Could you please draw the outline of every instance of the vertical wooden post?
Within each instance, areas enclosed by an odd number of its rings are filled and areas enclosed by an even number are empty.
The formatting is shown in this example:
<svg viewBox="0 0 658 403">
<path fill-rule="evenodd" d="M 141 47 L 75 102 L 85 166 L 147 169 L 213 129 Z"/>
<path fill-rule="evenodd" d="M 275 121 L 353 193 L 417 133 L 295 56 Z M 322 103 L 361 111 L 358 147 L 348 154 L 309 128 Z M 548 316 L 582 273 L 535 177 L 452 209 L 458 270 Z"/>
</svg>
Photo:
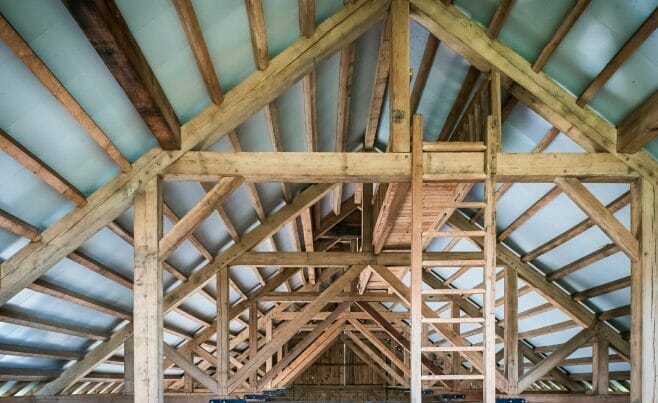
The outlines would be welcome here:
<svg viewBox="0 0 658 403">
<path fill-rule="evenodd" d="M 505 292 L 504 296 L 505 300 L 504 310 L 504 344 L 505 366 L 505 375 L 508 381 L 510 389 L 510 393 L 515 394 L 518 381 L 519 371 L 518 336 L 518 276 L 516 271 L 510 268 L 505 268 Z"/>
<path fill-rule="evenodd" d="M 496 274 L 496 200 L 495 196 L 496 178 L 496 159 L 499 148 L 501 135 L 500 130 L 501 97 L 500 73 L 494 70 L 491 73 L 491 114 L 488 119 L 487 130 L 486 169 L 487 177 L 485 183 L 485 202 L 484 225 L 485 233 L 484 252 L 485 256 L 484 279 L 485 292 L 484 297 L 484 367 L 483 402 L 488 403 L 495 403 L 496 385 L 495 381 L 496 373 L 496 363 L 495 356 L 496 352 L 495 335 L 495 296 Z"/>
<path fill-rule="evenodd" d="M 123 394 L 127 396 L 134 396 L 134 349 L 133 334 L 124 342 L 124 381 Z"/>
<path fill-rule="evenodd" d="M 373 183 L 363 183 L 362 200 L 362 252 L 373 252 L 373 218 L 372 207 L 373 187 Z"/>
<path fill-rule="evenodd" d="M 187 372 L 185 372 L 184 375 L 184 389 L 185 393 L 193 393 L 194 391 L 194 381 L 191 375 Z M 191 362 L 194 362 L 194 354 L 192 350 L 190 349 L 185 356 L 186 359 Z"/>
<path fill-rule="evenodd" d="M 592 385 L 592 394 L 597 395 L 604 395 L 608 394 L 609 372 L 608 373 L 609 365 L 609 346 L 606 337 L 596 336 L 593 339 L 592 350 L 593 354 L 592 367 L 592 374 L 593 378 Z"/>
<path fill-rule="evenodd" d="M 133 305 L 134 347 L 134 394 L 136 402 L 163 402 L 163 309 L 162 305 L 163 291 L 162 266 L 159 257 L 159 241 L 162 235 L 162 209 L 160 180 L 157 176 L 145 184 L 143 189 L 136 194 L 134 209 L 134 301 Z"/>
<path fill-rule="evenodd" d="M 451 358 L 450 373 L 454 375 L 459 374 L 461 366 L 461 356 L 459 352 L 453 350 Z M 461 317 L 461 311 L 457 303 L 453 301 L 449 304 L 451 304 L 451 317 L 456 318 Z M 461 333 L 461 323 L 456 323 L 452 325 L 453 327 L 453 331 L 457 334 Z M 460 380 L 454 380 L 452 386 L 455 391 L 459 390 Z"/>
<path fill-rule="evenodd" d="M 641 339 L 642 359 L 641 379 L 642 391 L 642 402 L 658 402 L 658 371 L 656 365 L 658 361 L 658 248 L 656 244 L 658 237 L 658 189 L 648 180 L 642 179 L 642 191 L 641 245 L 642 301 L 641 307 L 642 317 Z"/>
<path fill-rule="evenodd" d="M 258 332 L 258 307 L 256 301 L 249 306 L 249 359 L 252 360 L 256 355 L 258 351 L 258 338 L 257 340 Z M 250 379 L 250 387 L 255 388 L 257 381 L 257 371 L 254 372 Z"/>
<path fill-rule="evenodd" d="M 422 373 L 421 355 L 422 337 L 422 307 L 423 303 L 421 294 L 422 282 L 422 184 L 423 165 L 422 156 L 422 139 L 423 117 L 415 114 L 413 121 L 412 173 L 411 184 L 412 195 L 411 220 L 412 224 L 411 233 L 411 332 L 410 340 L 411 360 L 410 368 L 411 376 L 411 403 L 422 403 L 422 383 L 421 379 Z"/>
<path fill-rule="evenodd" d="M 390 105 L 390 152 L 409 152 L 410 148 L 410 58 L 409 49 L 410 45 L 409 28 L 409 0 L 393 0 L 391 4 L 391 52 L 390 75 L 391 100 Z"/>
<path fill-rule="evenodd" d="M 643 288 L 642 267 L 641 263 L 643 258 L 640 252 L 640 259 L 635 262 L 631 261 L 631 299 L 630 303 L 631 307 L 631 335 L 630 339 L 631 357 L 630 381 L 631 385 L 630 394 L 630 403 L 642 403 L 642 363 L 643 359 L 642 354 L 642 305 L 643 299 L 642 294 Z M 639 180 L 632 183 L 630 190 L 631 194 L 630 209 L 630 228 L 631 232 L 640 242 L 642 248 L 641 239 L 642 199 L 642 182 Z"/>
<path fill-rule="evenodd" d="M 271 318 L 266 321 L 266 327 L 265 331 L 266 343 L 270 343 L 272 341 L 273 327 L 272 319 Z M 266 361 L 266 371 L 264 372 L 268 373 L 272 368 L 273 364 L 273 356 L 270 356 Z M 267 384 L 266 388 L 271 389 L 272 384 L 271 379 Z"/>
<path fill-rule="evenodd" d="M 228 393 L 229 362 L 229 286 L 228 269 L 226 268 L 217 273 L 217 357 L 216 374 L 219 387 L 219 394 L 225 397 Z"/>
</svg>

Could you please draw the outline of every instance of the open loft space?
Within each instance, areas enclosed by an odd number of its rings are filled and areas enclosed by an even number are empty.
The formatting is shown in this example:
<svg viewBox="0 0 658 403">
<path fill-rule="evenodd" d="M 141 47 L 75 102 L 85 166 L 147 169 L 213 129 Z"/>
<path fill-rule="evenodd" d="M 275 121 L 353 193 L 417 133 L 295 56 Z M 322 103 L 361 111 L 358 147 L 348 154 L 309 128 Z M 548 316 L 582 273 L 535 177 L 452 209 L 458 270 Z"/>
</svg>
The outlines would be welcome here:
<svg viewBox="0 0 658 403">
<path fill-rule="evenodd" d="M 158 403 L 257 402 L 483 402 L 656 403 L 658 389 L 658 0 L 0 0 L 0 279 L 0 402 Z"/>
</svg>

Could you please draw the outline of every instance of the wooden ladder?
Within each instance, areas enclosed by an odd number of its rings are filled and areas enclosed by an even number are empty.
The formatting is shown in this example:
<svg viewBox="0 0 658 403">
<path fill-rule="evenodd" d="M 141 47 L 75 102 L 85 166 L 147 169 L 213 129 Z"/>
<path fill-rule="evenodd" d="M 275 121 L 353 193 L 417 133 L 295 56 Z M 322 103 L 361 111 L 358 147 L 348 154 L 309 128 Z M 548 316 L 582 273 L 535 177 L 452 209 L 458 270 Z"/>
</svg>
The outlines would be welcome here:
<svg viewBox="0 0 658 403">
<path fill-rule="evenodd" d="M 486 143 L 444 142 L 422 143 L 422 116 L 414 116 L 412 140 L 412 177 L 411 188 L 412 194 L 411 287 L 411 374 L 412 402 L 416 388 L 422 388 L 422 382 L 476 380 L 482 380 L 483 384 L 483 402 L 495 402 L 496 383 L 495 342 L 495 261 L 496 236 L 495 217 L 496 157 L 499 147 L 500 129 L 499 125 L 500 111 L 495 109 L 486 121 Z M 422 231 L 423 167 L 423 152 L 483 152 L 484 157 L 486 177 L 484 181 L 484 202 L 448 202 L 445 207 L 458 208 L 484 208 L 484 225 L 481 231 Z M 435 289 L 423 288 L 422 274 L 424 264 L 422 260 L 423 241 L 432 238 L 452 238 L 455 237 L 484 237 L 484 263 L 483 271 L 483 287 L 468 289 L 447 288 Z M 426 375 L 422 373 L 421 358 L 422 353 L 448 353 L 464 355 L 472 358 L 477 353 L 481 359 L 476 366 L 480 373 L 463 374 L 455 368 L 450 374 L 440 374 Z M 432 314 L 425 305 L 425 300 L 430 299 L 468 297 L 479 294 L 483 296 L 484 304 L 482 317 L 463 317 L 459 315 L 459 310 L 453 311 L 453 317 L 443 318 Z M 454 331 L 452 337 L 445 337 L 451 346 L 423 346 L 427 341 L 423 339 L 425 327 L 429 325 L 445 332 Z M 483 344 L 478 346 L 469 345 L 459 334 L 461 324 L 481 323 L 483 338 Z M 495 84 L 499 85 L 499 76 L 498 83 L 492 83 L 492 93 Z M 462 362 L 453 358 L 452 363 Z"/>
</svg>

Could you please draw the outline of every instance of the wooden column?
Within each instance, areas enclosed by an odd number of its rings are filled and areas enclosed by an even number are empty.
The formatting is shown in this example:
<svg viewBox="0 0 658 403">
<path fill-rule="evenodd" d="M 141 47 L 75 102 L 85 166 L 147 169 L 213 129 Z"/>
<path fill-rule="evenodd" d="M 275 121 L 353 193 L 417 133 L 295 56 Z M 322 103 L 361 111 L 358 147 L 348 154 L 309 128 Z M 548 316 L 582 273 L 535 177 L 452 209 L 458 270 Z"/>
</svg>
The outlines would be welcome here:
<svg viewBox="0 0 658 403">
<path fill-rule="evenodd" d="M 422 383 L 421 379 L 422 373 L 421 351 L 422 343 L 422 310 L 423 304 L 421 292 L 422 284 L 422 252 L 423 248 L 422 239 L 422 187 L 423 183 L 422 136 L 423 118 L 419 115 L 415 115 L 413 122 L 412 172 L 411 193 L 411 219 L 412 223 L 411 232 L 411 333 L 410 341 L 411 349 L 410 365 L 411 375 L 410 385 L 411 389 L 411 403 L 422 403 Z"/>
<path fill-rule="evenodd" d="M 451 354 L 450 374 L 455 375 L 459 374 L 461 368 L 461 364 L 462 358 L 459 352 L 453 351 Z M 449 304 L 451 304 L 451 317 L 456 318 L 460 317 L 461 313 L 460 306 L 454 301 Z M 461 334 L 461 326 L 458 322 L 452 325 L 453 331 L 457 334 Z M 460 380 L 454 380 L 452 386 L 455 391 L 459 390 Z"/>
<path fill-rule="evenodd" d="M 265 331 L 266 343 L 270 343 L 272 341 L 273 327 L 272 319 L 270 317 L 266 322 L 266 327 Z M 273 364 L 273 355 L 266 360 L 265 369 L 267 374 L 272 368 Z M 271 389 L 271 381 L 269 381 L 266 385 L 267 389 Z"/>
<path fill-rule="evenodd" d="M 219 393 L 222 397 L 228 394 L 229 360 L 230 355 L 229 346 L 229 320 L 230 316 L 229 309 L 229 286 L 228 269 L 226 268 L 217 273 L 217 357 L 216 374 L 219 387 Z"/>
<path fill-rule="evenodd" d="M 133 335 L 129 336 L 124 343 L 124 380 L 123 395 L 130 396 L 134 395 L 134 350 Z"/>
<path fill-rule="evenodd" d="M 483 315 L 484 319 L 484 370 L 483 399 L 485 403 L 494 403 L 496 391 L 496 372 L 495 311 L 496 259 L 496 204 L 495 188 L 496 184 L 496 158 L 500 147 L 501 131 L 500 125 L 501 117 L 501 80 L 500 73 L 494 70 L 491 73 L 491 114 L 487 121 L 486 179 L 485 184 L 485 200 L 484 227 L 485 231 L 484 250 L 485 256 L 484 279 L 484 286 L 485 290 Z"/>
<path fill-rule="evenodd" d="M 641 339 L 642 361 L 641 368 L 642 402 L 658 402 L 658 371 L 656 365 L 658 361 L 658 248 L 656 244 L 658 237 L 658 190 L 647 180 L 643 178 L 642 187 L 641 245 L 642 300 L 641 309 L 642 332 Z"/>
<path fill-rule="evenodd" d="M 505 267 L 505 277 L 504 336 L 505 372 L 510 388 L 510 393 L 515 393 L 517 382 L 518 384 L 519 369 L 518 338 L 518 276 L 516 270 Z"/>
<path fill-rule="evenodd" d="M 255 302 L 250 305 L 249 310 L 249 358 L 250 360 L 254 359 L 258 351 L 258 314 L 257 303 Z M 259 371 L 254 371 L 251 376 L 249 382 L 252 389 L 254 390 L 257 382 L 257 372 Z"/>
<path fill-rule="evenodd" d="M 609 345 L 606 338 L 600 336 L 596 336 L 593 338 L 592 349 L 592 394 L 597 395 L 604 395 L 608 394 L 609 372 Z"/>
<path fill-rule="evenodd" d="M 631 261 L 631 299 L 630 303 L 631 309 L 630 350 L 630 361 L 631 365 L 630 374 L 630 403 L 642 403 L 642 397 L 642 289 L 642 267 L 641 263 L 643 259 L 640 252 L 640 259 L 636 262 Z M 640 233 L 641 229 L 642 209 L 642 180 L 637 180 L 631 184 L 630 191 L 630 229 L 632 234 L 636 239 L 641 240 Z M 640 241 L 640 249 L 642 245 Z"/>
<path fill-rule="evenodd" d="M 162 265 L 159 256 L 159 241 L 162 235 L 162 203 L 161 199 L 162 189 L 159 177 L 155 177 L 147 182 L 141 191 L 136 194 L 134 209 L 134 301 L 133 305 L 134 351 L 134 394 L 136 402 L 163 402 L 163 307 L 162 303 L 163 293 Z"/>
<path fill-rule="evenodd" d="M 410 148 L 410 86 L 409 19 L 409 0 L 393 0 L 391 4 L 391 48 L 390 81 L 391 100 L 390 107 L 390 152 L 409 152 Z"/>
</svg>

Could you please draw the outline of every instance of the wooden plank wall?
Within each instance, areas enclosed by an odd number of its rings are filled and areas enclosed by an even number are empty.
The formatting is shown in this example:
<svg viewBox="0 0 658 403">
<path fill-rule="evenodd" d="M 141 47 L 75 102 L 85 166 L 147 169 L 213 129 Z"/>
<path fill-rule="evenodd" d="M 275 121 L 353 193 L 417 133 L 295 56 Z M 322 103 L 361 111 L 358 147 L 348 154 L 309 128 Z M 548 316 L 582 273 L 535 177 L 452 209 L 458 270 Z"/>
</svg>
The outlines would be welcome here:
<svg viewBox="0 0 658 403">
<path fill-rule="evenodd" d="M 294 385 L 343 385 L 345 380 L 347 385 L 383 385 L 384 381 L 365 363 L 348 348 L 345 348 L 344 344 L 339 342 L 330 347 L 318 360 L 295 380 Z"/>
</svg>

